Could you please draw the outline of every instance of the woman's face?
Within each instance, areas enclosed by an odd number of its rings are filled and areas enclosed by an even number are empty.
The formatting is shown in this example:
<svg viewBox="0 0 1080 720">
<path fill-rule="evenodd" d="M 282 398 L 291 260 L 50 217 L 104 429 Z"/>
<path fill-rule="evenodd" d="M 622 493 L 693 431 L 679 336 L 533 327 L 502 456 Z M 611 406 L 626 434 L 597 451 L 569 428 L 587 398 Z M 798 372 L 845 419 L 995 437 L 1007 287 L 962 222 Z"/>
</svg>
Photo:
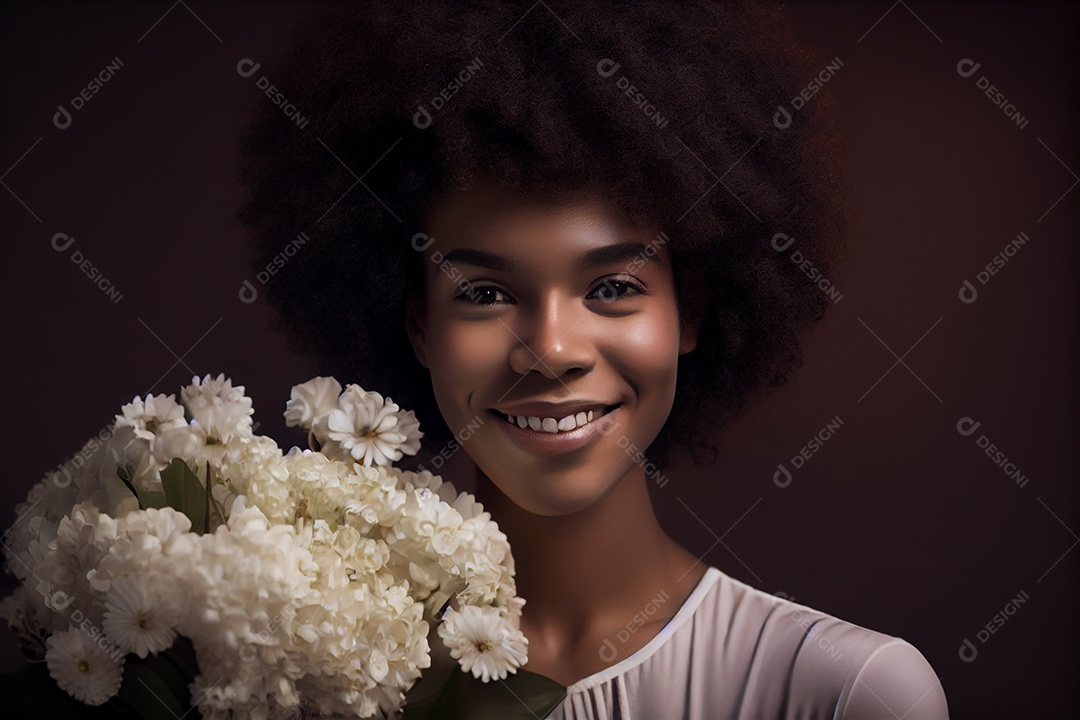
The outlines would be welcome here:
<svg viewBox="0 0 1080 720">
<path fill-rule="evenodd" d="M 508 498 L 529 512 L 550 516 L 572 513 L 593 504 L 630 472 L 643 473 L 640 454 L 655 439 L 670 413 L 675 391 L 678 356 L 695 348 L 696 329 L 681 335 L 667 237 L 654 229 L 634 228 L 609 204 L 590 199 L 556 207 L 541 207 L 524 201 L 498 186 L 488 184 L 447 196 L 434 206 L 424 235 L 413 241 L 425 257 L 426 303 L 410 303 L 407 326 L 419 361 L 430 369 L 435 397 L 447 424 L 478 467 Z M 525 416 L 525 430 L 507 416 Z"/>
</svg>

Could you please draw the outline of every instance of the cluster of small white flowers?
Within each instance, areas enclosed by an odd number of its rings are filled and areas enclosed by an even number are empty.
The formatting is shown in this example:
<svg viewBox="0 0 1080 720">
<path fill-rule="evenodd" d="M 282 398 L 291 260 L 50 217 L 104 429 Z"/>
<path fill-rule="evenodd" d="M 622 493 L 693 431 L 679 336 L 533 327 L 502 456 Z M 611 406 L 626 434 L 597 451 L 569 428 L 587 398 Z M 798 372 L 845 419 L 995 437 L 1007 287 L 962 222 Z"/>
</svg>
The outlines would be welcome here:
<svg viewBox="0 0 1080 720">
<path fill-rule="evenodd" d="M 305 428 L 320 448 L 283 452 L 273 439 L 252 433 L 252 402 L 229 379 L 207 376 L 181 389 L 180 397 L 150 394 L 124 405 L 107 437 L 94 440 L 32 488 L 4 542 L 6 566 L 22 583 L 0 606 L 0 613 L 29 652 L 44 660 L 59 687 L 86 704 L 101 705 L 120 691 L 125 661 L 168 651 L 179 635 L 190 640 L 199 666 L 188 687 L 204 718 L 271 717 L 302 709 L 306 716 L 388 717 L 400 709 L 409 688 L 431 664 L 430 638 L 438 636 L 462 670 L 486 681 L 504 678 L 525 663 L 527 642 L 519 627 L 523 600 L 515 595 L 513 560 L 507 539 L 475 499 L 429 472 L 402 471 L 391 463 L 417 451 L 422 434 L 414 416 L 379 394 L 323 376 L 294 387 L 285 412 L 286 425 Z M 143 506 L 147 498 L 168 498 L 160 473 L 179 457 L 209 491 L 221 513 L 209 532 L 200 533 L 186 514 L 172 507 Z"/>
</svg>

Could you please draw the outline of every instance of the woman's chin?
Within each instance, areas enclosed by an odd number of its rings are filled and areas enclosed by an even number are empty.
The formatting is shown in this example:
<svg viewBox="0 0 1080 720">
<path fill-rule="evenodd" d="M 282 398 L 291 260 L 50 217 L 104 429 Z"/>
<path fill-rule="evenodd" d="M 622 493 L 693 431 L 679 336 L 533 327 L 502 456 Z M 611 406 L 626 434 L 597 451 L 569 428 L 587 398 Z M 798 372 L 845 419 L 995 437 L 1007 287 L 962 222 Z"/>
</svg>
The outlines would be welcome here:
<svg viewBox="0 0 1080 720">
<path fill-rule="evenodd" d="M 552 517 L 569 515 L 586 509 L 598 502 L 604 495 L 606 488 L 596 484 L 596 479 L 584 482 L 575 482 L 568 478 L 548 477 L 538 479 L 534 486 L 505 488 L 502 493 L 515 506 L 532 514 Z"/>
</svg>

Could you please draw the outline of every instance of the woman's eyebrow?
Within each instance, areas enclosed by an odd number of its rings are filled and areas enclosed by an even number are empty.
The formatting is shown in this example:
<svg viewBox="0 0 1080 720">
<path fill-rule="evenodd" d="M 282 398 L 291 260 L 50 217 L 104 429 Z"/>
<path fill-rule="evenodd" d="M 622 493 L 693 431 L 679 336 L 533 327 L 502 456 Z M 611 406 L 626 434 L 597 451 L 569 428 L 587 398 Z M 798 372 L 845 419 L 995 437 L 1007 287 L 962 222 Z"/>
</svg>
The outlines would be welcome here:
<svg viewBox="0 0 1080 720">
<path fill-rule="evenodd" d="M 585 252 L 581 257 L 578 267 L 585 269 L 630 261 L 639 258 L 656 263 L 662 267 L 664 264 L 658 251 L 647 252 L 650 247 L 640 242 L 625 242 L 620 244 L 607 245 Z M 518 262 L 511 258 L 487 251 L 465 248 L 450 250 L 444 257 L 446 261 L 456 264 L 466 264 L 493 270 L 511 272 L 518 268 Z"/>
</svg>

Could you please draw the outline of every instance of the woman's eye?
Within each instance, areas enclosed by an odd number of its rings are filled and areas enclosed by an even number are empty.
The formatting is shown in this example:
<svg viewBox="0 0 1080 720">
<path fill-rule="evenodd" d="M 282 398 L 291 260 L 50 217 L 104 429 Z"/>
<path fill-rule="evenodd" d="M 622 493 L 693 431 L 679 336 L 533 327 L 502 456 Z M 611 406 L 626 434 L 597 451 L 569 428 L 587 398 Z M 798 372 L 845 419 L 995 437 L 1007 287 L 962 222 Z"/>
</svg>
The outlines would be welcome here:
<svg viewBox="0 0 1080 720">
<path fill-rule="evenodd" d="M 627 297 L 644 293 L 644 288 L 638 284 L 628 280 L 622 279 L 606 279 L 601 284 L 596 287 L 590 295 L 597 295 L 599 299 L 605 302 L 609 302 L 623 297 Z M 628 293 L 622 292 L 627 289 L 631 292 Z"/>
<path fill-rule="evenodd" d="M 512 300 L 501 290 L 494 286 L 484 285 L 465 285 L 453 299 L 465 302 L 478 306 L 491 306 L 501 304 L 511 304 Z M 641 285 L 629 280 L 612 278 L 604 280 L 591 291 L 588 297 L 596 297 L 604 302 L 611 302 L 615 300 L 640 294 L 644 294 L 645 290 Z M 499 300 L 500 296 L 504 298 L 505 302 Z"/>
<path fill-rule="evenodd" d="M 494 300 L 495 295 L 503 294 L 501 290 L 493 286 L 480 286 L 466 285 L 459 294 L 455 295 L 453 299 L 459 300 L 480 306 L 485 306 L 497 304 L 497 302 L 486 302 L 489 300 Z"/>
</svg>

